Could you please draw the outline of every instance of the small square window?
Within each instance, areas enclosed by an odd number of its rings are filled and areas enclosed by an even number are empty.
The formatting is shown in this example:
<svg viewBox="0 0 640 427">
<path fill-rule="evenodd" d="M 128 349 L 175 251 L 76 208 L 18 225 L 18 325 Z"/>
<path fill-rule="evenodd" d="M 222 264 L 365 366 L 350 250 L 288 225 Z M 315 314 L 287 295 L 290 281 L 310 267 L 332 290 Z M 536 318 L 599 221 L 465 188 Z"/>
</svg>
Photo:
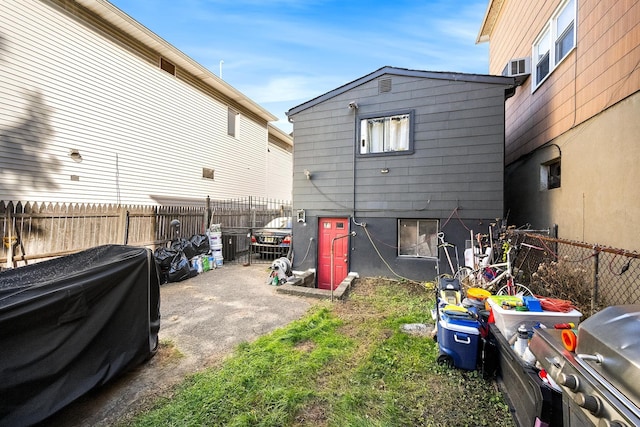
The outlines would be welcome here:
<svg viewBox="0 0 640 427">
<path fill-rule="evenodd" d="M 214 169 L 207 168 L 203 168 L 202 171 L 202 177 L 206 179 L 214 180 Z"/>
<path fill-rule="evenodd" d="M 438 254 L 438 244 L 437 240 L 438 220 L 419 219 L 400 219 L 398 222 L 398 255 L 403 257 L 428 258 L 437 258 Z"/>
<path fill-rule="evenodd" d="M 561 187 L 561 163 L 559 158 L 541 165 L 540 174 L 540 190 L 549 190 Z"/>
</svg>

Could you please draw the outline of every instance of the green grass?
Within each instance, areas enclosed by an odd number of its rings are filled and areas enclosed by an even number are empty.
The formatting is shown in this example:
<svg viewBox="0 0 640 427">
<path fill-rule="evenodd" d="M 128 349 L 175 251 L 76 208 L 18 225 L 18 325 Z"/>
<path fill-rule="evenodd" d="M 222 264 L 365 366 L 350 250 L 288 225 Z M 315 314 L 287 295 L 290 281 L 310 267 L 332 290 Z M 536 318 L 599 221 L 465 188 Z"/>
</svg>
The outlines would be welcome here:
<svg viewBox="0 0 640 427">
<path fill-rule="evenodd" d="M 172 396 L 158 401 L 154 408 L 138 416 L 133 423 L 139 426 L 440 426 L 512 426 L 513 422 L 501 395 L 491 381 L 486 381 L 476 372 L 467 372 L 436 365 L 437 345 L 431 338 L 411 336 L 399 331 L 402 324 L 431 322 L 432 293 L 408 284 L 378 279 L 365 279 L 357 282 L 347 302 L 319 303 L 305 317 L 253 342 L 240 345 L 232 356 L 221 366 L 190 376 Z"/>
</svg>

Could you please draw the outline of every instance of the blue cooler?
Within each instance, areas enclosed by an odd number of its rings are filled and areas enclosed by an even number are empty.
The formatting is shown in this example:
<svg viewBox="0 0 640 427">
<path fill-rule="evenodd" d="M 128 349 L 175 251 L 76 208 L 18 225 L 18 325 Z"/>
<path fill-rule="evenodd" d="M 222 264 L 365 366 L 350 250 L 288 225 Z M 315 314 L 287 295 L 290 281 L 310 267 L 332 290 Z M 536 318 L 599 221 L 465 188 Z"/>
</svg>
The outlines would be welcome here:
<svg viewBox="0 0 640 427">
<path fill-rule="evenodd" d="M 437 338 L 440 354 L 438 358 L 439 362 L 449 359 L 452 363 L 454 367 L 466 370 L 475 370 L 477 365 L 477 360 L 480 338 L 479 323 L 473 315 L 466 310 L 454 309 L 448 309 L 445 306 L 441 311 L 437 331 Z"/>
</svg>

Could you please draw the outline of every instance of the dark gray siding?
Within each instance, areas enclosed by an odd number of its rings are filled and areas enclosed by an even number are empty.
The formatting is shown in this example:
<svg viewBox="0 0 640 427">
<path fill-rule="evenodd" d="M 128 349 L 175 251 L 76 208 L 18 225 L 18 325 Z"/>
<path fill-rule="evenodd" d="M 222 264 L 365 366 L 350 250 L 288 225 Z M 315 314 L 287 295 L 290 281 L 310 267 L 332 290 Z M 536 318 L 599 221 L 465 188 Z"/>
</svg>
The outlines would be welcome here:
<svg viewBox="0 0 640 427">
<path fill-rule="evenodd" d="M 411 211 L 428 209 L 436 217 L 444 216 L 457 207 L 469 218 L 500 217 L 503 206 L 504 86 L 481 83 L 392 76 L 392 92 L 378 94 L 378 81 L 374 80 L 296 114 L 294 118 L 294 207 L 319 212 L 354 208 L 354 193 L 356 211 L 401 211 L 411 217 Z M 414 109 L 414 153 L 409 155 L 369 157 L 356 156 L 357 117 L 362 114 L 390 112 L 408 109 Z M 348 102 L 356 100 L 360 106 L 356 112 L 348 108 Z M 306 168 L 312 173 L 312 180 L 307 180 L 303 173 Z M 382 168 L 389 169 L 389 174 L 380 174 Z"/>
<path fill-rule="evenodd" d="M 294 162 L 293 199 L 294 209 L 305 209 L 308 223 L 294 226 L 294 251 L 301 257 L 312 246 L 310 258 L 315 258 L 315 248 L 310 242 L 317 232 L 317 216 L 354 216 L 357 222 L 367 217 L 369 225 L 378 229 L 378 236 L 384 239 L 389 248 L 384 250 L 400 270 L 417 272 L 426 269 L 434 273 L 434 263 L 397 257 L 397 218 L 438 219 L 443 225 L 456 209 L 461 222 L 455 227 L 449 225 L 453 234 L 460 237 L 457 243 L 463 252 L 466 226 L 481 226 L 480 232 L 486 232 L 485 221 L 503 216 L 504 168 L 504 109 L 505 85 L 480 81 L 435 79 L 400 75 L 385 75 L 379 78 L 392 78 L 392 92 L 378 93 L 378 77 L 296 112 L 292 117 L 294 124 Z M 356 153 L 357 124 L 359 115 L 384 114 L 413 109 L 414 152 L 406 155 L 361 156 Z M 360 232 L 352 241 L 351 270 L 366 274 L 380 273 L 382 263 L 374 261 L 373 250 Z M 347 105 L 352 101 L 358 102 L 358 110 L 350 110 Z M 311 180 L 306 179 L 304 170 L 311 171 Z M 362 232 L 352 222 L 352 230 Z"/>
</svg>

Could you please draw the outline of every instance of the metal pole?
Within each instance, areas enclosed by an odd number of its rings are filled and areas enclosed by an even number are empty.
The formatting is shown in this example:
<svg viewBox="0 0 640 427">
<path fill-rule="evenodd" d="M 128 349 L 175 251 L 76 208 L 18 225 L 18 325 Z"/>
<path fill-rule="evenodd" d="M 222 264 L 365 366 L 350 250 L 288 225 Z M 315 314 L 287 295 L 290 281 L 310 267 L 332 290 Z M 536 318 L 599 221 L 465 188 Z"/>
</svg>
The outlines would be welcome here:
<svg viewBox="0 0 640 427">
<path fill-rule="evenodd" d="M 208 230 L 210 227 L 212 218 L 211 199 L 209 195 L 207 195 L 206 200 L 206 208 L 207 212 L 206 216 L 206 223 L 205 228 Z"/>
<path fill-rule="evenodd" d="M 331 242 L 330 259 L 330 267 L 331 273 L 330 278 L 331 298 L 331 302 L 333 302 L 334 286 L 334 244 L 336 240 L 351 236 L 355 236 L 357 234 L 353 230 L 351 233 L 334 237 Z"/>
<path fill-rule="evenodd" d="M 599 254 L 600 252 L 597 247 L 594 247 L 593 264 L 593 284 L 591 302 L 591 314 L 595 313 L 596 303 L 598 299 L 599 275 Z"/>
<path fill-rule="evenodd" d="M 124 245 L 128 245 L 129 234 L 130 218 L 130 213 L 128 209 L 125 213 L 125 220 L 124 239 Z"/>
</svg>

